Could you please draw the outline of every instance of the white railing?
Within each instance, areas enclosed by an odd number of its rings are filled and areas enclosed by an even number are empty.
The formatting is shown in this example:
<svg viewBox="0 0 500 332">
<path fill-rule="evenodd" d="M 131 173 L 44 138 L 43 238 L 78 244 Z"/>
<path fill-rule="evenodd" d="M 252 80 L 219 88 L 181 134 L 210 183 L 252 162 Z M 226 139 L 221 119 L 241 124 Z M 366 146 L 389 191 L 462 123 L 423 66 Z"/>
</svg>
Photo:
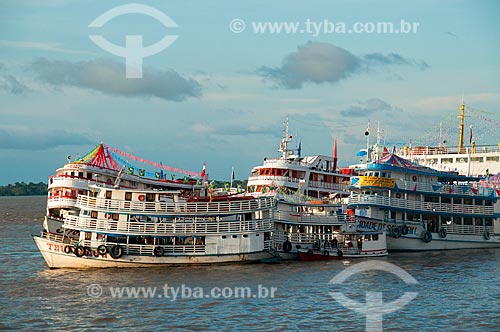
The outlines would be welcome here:
<svg viewBox="0 0 500 332">
<path fill-rule="evenodd" d="M 273 220 L 278 221 L 291 223 L 312 224 L 343 224 L 350 221 L 350 216 L 346 215 L 332 215 L 306 214 L 294 213 L 287 211 L 273 211 Z"/>
<path fill-rule="evenodd" d="M 430 183 L 414 182 L 399 180 L 397 180 L 397 187 L 402 190 L 417 191 L 425 192 L 462 195 L 473 196 L 481 195 L 485 196 L 489 196 L 495 193 L 494 189 L 482 187 L 475 186 L 471 186 L 439 184 L 434 184 L 434 186 Z"/>
<path fill-rule="evenodd" d="M 256 184 L 252 182 L 261 181 L 265 181 L 278 182 L 287 183 L 285 182 L 298 184 L 299 183 L 299 179 L 298 178 L 283 176 L 265 175 L 261 175 L 259 176 L 253 176 L 249 177 L 249 181 L 248 179 L 249 184 L 256 185 Z"/>
<path fill-rule="evenodd" d="M 442 229 L 443 228 L 450 234 L 454 234 L 475 235 L 483 235 L 487 232 L 488 232 L 493 235 L 493 227 L 487 226 L 464 225 L 457 225 L 451 224 L 453 225 L 442 225 Z"/>
<path fill-rule="evenodd" d="M 329 183 L 318 181 L 309 181 L 308 185 L 309 189 L 313 189 L 317 188 L 324 189 L 340 191 L 344 191 L 347 193 L 349 190 L 349 185 L 347 185 L 336 183 Z"/>
<path fill-rule="evenodd" d="M 87 217 L 72 216 L 68 216 L 64 221 L 63 227 L 69 229 L 103 232 L 107 233 L 124 234 L 157 235 L 192 235 L 217 234 L 272 231 L 273 221 L 269 219 L 242 221 L 219 222 L 215 221 L 209 222 L 197 222 L 190 223 L 180 222 L 158 223 L 117 221 L 105 219 L 95 219 Z"/>
<path fill-rule="evenodd" d="M 272 197 L 264 197 L 248 200 L 223 201 L 203 202 L 146 202 L 130 201 L 90 197 L 79 195 L 77 202 L 77 207 L 84 209 L 101 210 L 110 213 L 143 213 L 153 215 L 203 215 L 212 214 L 216 215 L 245 213 L 262 210 L 269 210 L 275 207 L 275 199 Z"/>
<path fill-rule="evenodd" d="M 70 239 L 69 237 L 55 234 L 46 232 L 45 231 L 41 233 L 41 237 L 44 238 L 48 239 L 48 240 L 56 242 L 61 243 L 73 244 L 77 242 L 77 241 Z"/>
<path fill-rule="evenodd" d="M 408 210 L 435 212 L 478 215 L 489 215 L 493 216 L 494 210 L 492 206 L 463 205 L 459 204 L 436 203 L 408 200 L 376 195 L 351 194 L 348 205 L 356 204 L 361 205 L 368 205 L 398 208 Z"/>
</svg>

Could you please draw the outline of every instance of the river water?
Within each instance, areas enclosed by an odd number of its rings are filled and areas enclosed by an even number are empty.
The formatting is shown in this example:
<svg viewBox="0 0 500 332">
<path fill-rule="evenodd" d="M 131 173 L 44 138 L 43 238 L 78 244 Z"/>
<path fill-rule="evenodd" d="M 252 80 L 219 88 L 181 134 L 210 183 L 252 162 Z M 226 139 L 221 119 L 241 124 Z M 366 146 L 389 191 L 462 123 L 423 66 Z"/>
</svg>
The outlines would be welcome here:
<svg viewBox="0 0 500 332">
<path fill-rule="evenodd" d="M 229 330 L 288 331 L 311 330 L 364 331 L 368 320 L 378 322 L 388 331 L 498 331 L 500 324 L 500 292 L 499 267 L 500 249 L 440 252 L 408 253 L 394 253 L 385 258 L 320 262 L 287 262 L 279 264 L 258 264 L 132 269 L 48 270 L 30 235 L 41 232 L 46 197 L 0 197 L 0 330 L 46 331 L 51 330 L 73 331 L 114 330 Z M 382 313 L 395 301 L 407 294 L 417 294 L 406 306 L 397 305 L 392 312 Z M 357 271 L 344 281 L 339 281 L 341 271 Z M 406 271 L 415 282 L 394 273 L 398 268 Z M 361 266 L 369 266 L 369 271 L 359 272 Z M 392 267 L 391 271 L 376 270 L 388 266 Z M 338 293 L 348 297 L 341 302 Z M 354 303 L 353 310 L 347 308 L 350 301 Z M 373 329 L 380 325 L 368 325 Z M 367 307 L 367 300 L 373 306 Z"/>
</svg>

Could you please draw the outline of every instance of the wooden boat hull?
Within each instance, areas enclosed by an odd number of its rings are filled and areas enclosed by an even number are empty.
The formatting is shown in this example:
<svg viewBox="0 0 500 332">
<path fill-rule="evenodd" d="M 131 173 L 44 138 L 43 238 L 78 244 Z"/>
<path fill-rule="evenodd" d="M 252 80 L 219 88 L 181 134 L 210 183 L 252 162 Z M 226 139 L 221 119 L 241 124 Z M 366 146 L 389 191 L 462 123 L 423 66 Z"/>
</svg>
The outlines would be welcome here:
<svg viewBox="0 0 500 332">
<path fill-rule="evenodd" d="M 234 263 L 253 262 L 258 261 L 272 257 L 269 253 L 264 251 L 246 253 L 215 255 L 167 255 L 160 257 L 151 256 L 125 255 L 117 259 L 112 258 L 109 254 L 103 255 L 93 255 L 78 257 L 71 253 L 65 253 L 64 249 L 67 244 L 46 239 L 39 236 L 32 236 L 35 242 L 49 268 L 74 268 L 78 269 L 97 268 L 136 267 L 172 266 L 183 265 Z"/>
</svg>

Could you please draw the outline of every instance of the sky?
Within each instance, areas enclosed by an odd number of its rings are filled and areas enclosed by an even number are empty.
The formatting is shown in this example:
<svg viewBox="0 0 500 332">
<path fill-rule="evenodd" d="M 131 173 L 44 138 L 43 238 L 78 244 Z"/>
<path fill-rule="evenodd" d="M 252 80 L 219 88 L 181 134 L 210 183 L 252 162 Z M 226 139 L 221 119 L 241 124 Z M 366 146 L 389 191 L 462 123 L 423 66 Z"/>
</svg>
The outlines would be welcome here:
<svg viewBox="0 0 500 332">
<path fill-rule="evenodd" d="M 294 145 L 301 144 L 303 155 L 332 154 L 333 140 L 337 138 L 339 165 L 344 166 L 357 162 L 356 152 L 366 146 L 365 131 L 369 120 L 372 143 L 379 123 L 383 140 L 388 146 L 409 144 L 434 145 L 439 139 L 439 123 L 450 146 L 458 144 L 458 114 L 463 93 L 467 111 L 466 126 L 473 125 L 476 144 L 499 144 L 500 108 L 500 22 L 497 17 L 500 10 L 499 1 L 244 1 L 160 1 L 0 0 L 0 185 L 21 181 L 44 181 L 66 162 L 66 156 L 81 157 L 101 142 L 137 156 L 174 167 L 199 172 L 205 161 L 210 178 L 228 181 L 234 166 L 236 179 L 247 179 L 253 166 L 262 164 L 264 158 L 276 157 L 284 121 L 288 115 Z M 132 36 L 140 36 L 143 49 L 166 38 L 171 41 L 167 48 L 151 51 L 133 69 L 142 68 L 141 78 L 128 77 L 126 57 L 133 60 L 134 51 L 124 47 L 132 44 Z M 99 35 L 122 51 L 111 52 L 92 41 L 90 35 Z M 128 12 L 110 12 L 118 15 L 97 25 L 90 24 L 113 8 L 126 8 Z M 385 33 L 370 29 L 389 21 L 399 33 Z M 283 30 L 271 32 L 268 23 Z"/>
</svg>

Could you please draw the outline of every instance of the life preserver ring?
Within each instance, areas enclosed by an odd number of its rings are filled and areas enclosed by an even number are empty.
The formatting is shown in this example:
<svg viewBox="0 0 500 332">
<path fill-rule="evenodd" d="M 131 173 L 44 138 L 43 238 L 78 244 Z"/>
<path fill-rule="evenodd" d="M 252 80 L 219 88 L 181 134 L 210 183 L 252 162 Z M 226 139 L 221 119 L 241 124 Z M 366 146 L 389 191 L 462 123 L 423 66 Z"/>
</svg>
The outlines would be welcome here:
<svg viewBox="0 0 500 332">
<path fill-rule="evenodd" d="M 413 174 L 412 179 L 414 182 L 418 180 L 416 179 L 418 179 L 416 175 L 414 175 Z"/>
<path fill-rule="evenodd" d="M 164 251 L 163 247 L 159 246 L 156 246 L 155 248 L 154 246 L 153 253 L 155 257 L 160 257 L 164 255 Z"/>
<path fill-rule="evenodd" d="M 67 244 L 64 248 L 64 252 L 67 254 L 69 254 L 73 252 L 73 250 L 72 246 L 68 245 Z"/>
<path fill-rule="evenodd" d="M 103 255 L 107 254 L 108 250 L 106 246 L 104 245 L 100 245 L 97 247 L 97 251 L 100 255 L 105 256 Z"/>
<path fill-rule="evenodd" d="M 291 242 L 287 240 L 287 241 L 284 242 L 282 248 L 283 246 L 283 252 L 288 253 L 292 250 L 292 246 Z"/>
<path fill-rule="evenodd" d="M 396 198 L 399 198 L 397 199 L 401 198 L 401 193 L 397 192 L 399 193 L 396 193 Z"/>
<path fill-rule="evenodd" d="M 91 257 L 93 255 L 91 247 L 87 246 L 84 247 L 85 255 L 85 256 L 89 256 Z"/>
<path fill-rule="evenodd" d="M 325 255 L 323 256 L 330 256 L 330 252 L 329 254 L 328 250 L 324 250 L 323 254 Z"/>
<path fill-rule="evenodd" d="M 442 238 L 446 238 L 447 234 L 447 233 L 446 229 L 442 228 L 441 228 L 439 232 L 439 237 Z"/>
<path fill-rule="evenodd" d="M 138 198 L 139 201 L 144 201 L 145 199 L 145 195 L 139 195 Z"/>
<path fill-rule="evenodd" d="M 422 233 L 422 240 L 426 243 L 428 243 L 432 241 L 432 233 L 430 231 L 424 230 Z"/>
<path fill-rule="evenodd" d="M 109 250 L 109 252 L 110 256 L 114 259 L 117 259 L 121 257 L 123 253 L 123 249 L 121 246 L 117 245 L 113 245 Z"/>
<path fill-rule="evenodd" d="M 83 257 L 85 253 L 85 251 L 84 247 L 80 246 L 75 246 L 74 253 L 77 257 Z"/>
<path fill-rule="evenodd" d="M 484 237 L 486 240 L 490 240 L 491 236 L 490 237 L 490 233 L 487 229 L 484 233 Z"/>
<path fill-rule="evenodd" d="M 401 231 L 402 235 L 407 235 L 409 233 L 409 229 L 407 225 L 405 224 L 401 227 Z"/>
<path fill-rule="evenodd" d="M 318 208 L 319 212 L 323 212 L 324 211 L 324 207 L 322 206 Z"/>
<path fill-rule="evenodd" d="M 337 256 L 342 257 L 343 257 L 343 253 L 342 250 L 338 249 L 340 250 L 337 250 Z"/>
<path fill-rule="evenodd" d="M 391 233 L 392 237 L 397 238 L 401 237 L 402 231 L 400 227 L 396 226 L 392 228 Z"/>
<path fill-rule="evenodd" d="M 313 256 L 313 251 L 312 250 L 308 250 L 307 253 L 308 256 Z"/>
</svg>

